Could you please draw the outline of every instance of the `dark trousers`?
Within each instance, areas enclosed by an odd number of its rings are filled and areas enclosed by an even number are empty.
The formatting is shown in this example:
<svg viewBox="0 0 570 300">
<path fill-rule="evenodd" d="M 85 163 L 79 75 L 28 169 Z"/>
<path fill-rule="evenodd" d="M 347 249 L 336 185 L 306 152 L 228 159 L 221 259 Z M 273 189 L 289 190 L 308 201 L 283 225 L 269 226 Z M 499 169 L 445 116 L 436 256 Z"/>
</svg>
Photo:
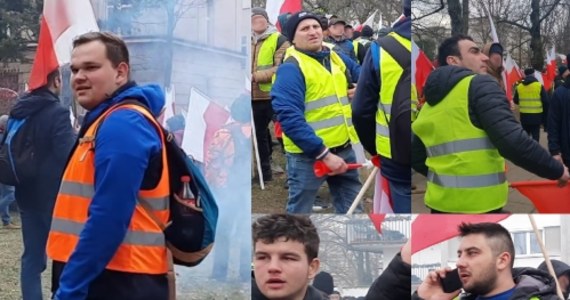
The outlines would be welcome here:
<svg viewBox="0 0 570 300">
<path fill-rule="evenodd" d="M 540 125 L 532 125 L 524 124 L 523 122 L 522 126 L 524 131 L 528 133 L 532 138 L 538 142 L 539 142 L 540 132 Z"/>
<path fill-rule="evenodd" d="M 255 126 L 256 136 L 258 147 L 260 162 L 264 180 L 272 180 L 272 175 L 271 166 L 270 162 L 272 146 L 268 126 L 272 119 L 273 112 L 270 100 L 262 100 L 260 101 L 252 101 L 252 107 Z"/>
</svg>

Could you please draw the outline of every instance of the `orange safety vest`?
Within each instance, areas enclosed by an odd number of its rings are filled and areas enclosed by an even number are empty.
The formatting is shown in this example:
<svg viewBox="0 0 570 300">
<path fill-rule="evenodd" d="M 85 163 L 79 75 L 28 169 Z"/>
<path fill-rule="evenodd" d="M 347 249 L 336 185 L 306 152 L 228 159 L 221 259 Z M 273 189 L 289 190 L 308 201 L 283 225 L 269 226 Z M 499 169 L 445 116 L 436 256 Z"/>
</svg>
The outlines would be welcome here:
<svg viewBox="0 0 570 300">
<path fill-rule="evenodd" d="M 143 108 L 136 105 L 129 104 L 118 107 L 113 107 L 103 114 L 90 126 L 74 151 L 65 170 L 56 202 L 47 245 L 47 254 L 52 260 L 66 263 L 76 247 L 80 234 L 83 229 L 88 218 L 88 210 L 95 192 L 94 187 L 95 132 L 105 117 L 115 110 L 122 109 L 129 109 L 138 111 L 153 123 L 156 128 L 160 128 L 154 117 Z M 155 217 L 164 224 L 168 223 L 169 211 L 169 177 L 164 136 L 160 133 L 162 149 L 162 173 L 160 181 L 156 188 L 139 192 L 136 206 L 125 237 L 111 260 L 105 268 L 109 270 L 142 274 L 165 274 L 168 270 L 167 249 L 165 245 L 165 238 L 161 229 L 146 212 L 141 203 L 152 210 Z"/>
</svg>

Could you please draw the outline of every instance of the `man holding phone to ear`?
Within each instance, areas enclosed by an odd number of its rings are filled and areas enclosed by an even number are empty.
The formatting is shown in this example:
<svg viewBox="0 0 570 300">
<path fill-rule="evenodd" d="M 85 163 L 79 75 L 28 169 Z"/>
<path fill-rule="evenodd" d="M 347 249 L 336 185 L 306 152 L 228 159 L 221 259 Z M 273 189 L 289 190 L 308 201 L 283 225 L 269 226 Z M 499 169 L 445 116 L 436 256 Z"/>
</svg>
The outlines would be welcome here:
<svg viewBox="0 0 570 300">
<path fill-rule="evenodd" d="M 462 300 L 557 300 L 555 281 L 546 273 L 532 268 L 513 268 L 515 253 L 513 242 L 509 232 L 498 223 L 489 223 L 467 224 L 463 223 L 459 227 L 461 242 L 457 251 L 458 259 L 456 263 L 459 279 L 465 293 L 458 298 Z M 421 299 L 428 300 L 449 300 L 454 299 L 461 293 L 461 286 L 454 291 L 446 293 L 442 286 L 442 281 L 449 282 L 448 276 L 454 276 L 450 268 L 431 271 L 414 294 L 412 299 L 417 300 Z"/>
</svg>

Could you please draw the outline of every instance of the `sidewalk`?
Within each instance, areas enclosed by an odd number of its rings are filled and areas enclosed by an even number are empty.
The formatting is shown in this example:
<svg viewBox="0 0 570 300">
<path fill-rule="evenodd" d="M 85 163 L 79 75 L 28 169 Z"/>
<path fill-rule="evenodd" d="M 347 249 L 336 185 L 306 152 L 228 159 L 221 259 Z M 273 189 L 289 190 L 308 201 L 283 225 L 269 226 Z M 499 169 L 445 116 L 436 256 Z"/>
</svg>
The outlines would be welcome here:
<svg viewBox="0 0 570 300">
<path fill-rule="evenodd" d="M 534 206 L 526 197 L 522 195 L 515 189 L 509 188 L 509 199 L 504 209 L 509 212 L 514 213 L 536 213 Z M 429 209 L 426 208 L 423 201 L 425 190 L 426 180 L 424 176 L 416 173 L 412 177 L 412 183 L 416 184 L 417 188 L 412 195 L 412 213 L 429 213 Z M 544 180 L 544 179 L 526 171 L 508 161 L 507 164 L 508 165 L 507 178 L 509 182 L 536 180 Z M 540 143 L 547 150 L 547 134 L 541 130 Z"/>
</svg>

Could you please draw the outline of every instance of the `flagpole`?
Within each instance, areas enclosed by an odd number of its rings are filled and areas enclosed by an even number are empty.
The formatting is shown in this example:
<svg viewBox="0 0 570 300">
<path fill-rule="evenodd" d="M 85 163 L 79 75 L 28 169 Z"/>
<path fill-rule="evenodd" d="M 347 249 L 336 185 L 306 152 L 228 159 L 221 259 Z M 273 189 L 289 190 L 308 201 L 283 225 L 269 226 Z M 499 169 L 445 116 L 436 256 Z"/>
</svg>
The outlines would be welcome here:
<svg viewBox="0 0 570 300">
<path fill-rule="evenodd" d="M 368 177 L 366 181 L 357 195 L 351 206 L 347 212 L 346 215 L 348 216 L 352 215 L 354 211 L 358 205 L 371 184 L 375 178 L 375 177 L 379 170 L 379 168 L 375 166 L 374 168 Z"/>
<path fill-rule="evenodd" d="M 260 159 L 259 155 L 258 146 L 256 135 L 255 126 L 253 115 L 253 111 L 251 111 L 252 136 L 252 140 L 254 145 L 254 149 L 259 180 L 261 189 L 263 190 L 265 189 L 261 167 Z"/>
<path fill-rule="evenodd" d="M 560 298 L 560 299 L 564 299 L 563 296 L 558 279 L 555 273 L 549 256 L 545 248 L 544 244 L 540 235 L 533 215 L 532 214 L 528 214 L 530 221 L 537 239 L 537 243 L 538 243 L 544 256 L 546 265 L 550 274 L 554 279 L 556 284 L 556 288 L 557 294 Z"/>
</svg>

